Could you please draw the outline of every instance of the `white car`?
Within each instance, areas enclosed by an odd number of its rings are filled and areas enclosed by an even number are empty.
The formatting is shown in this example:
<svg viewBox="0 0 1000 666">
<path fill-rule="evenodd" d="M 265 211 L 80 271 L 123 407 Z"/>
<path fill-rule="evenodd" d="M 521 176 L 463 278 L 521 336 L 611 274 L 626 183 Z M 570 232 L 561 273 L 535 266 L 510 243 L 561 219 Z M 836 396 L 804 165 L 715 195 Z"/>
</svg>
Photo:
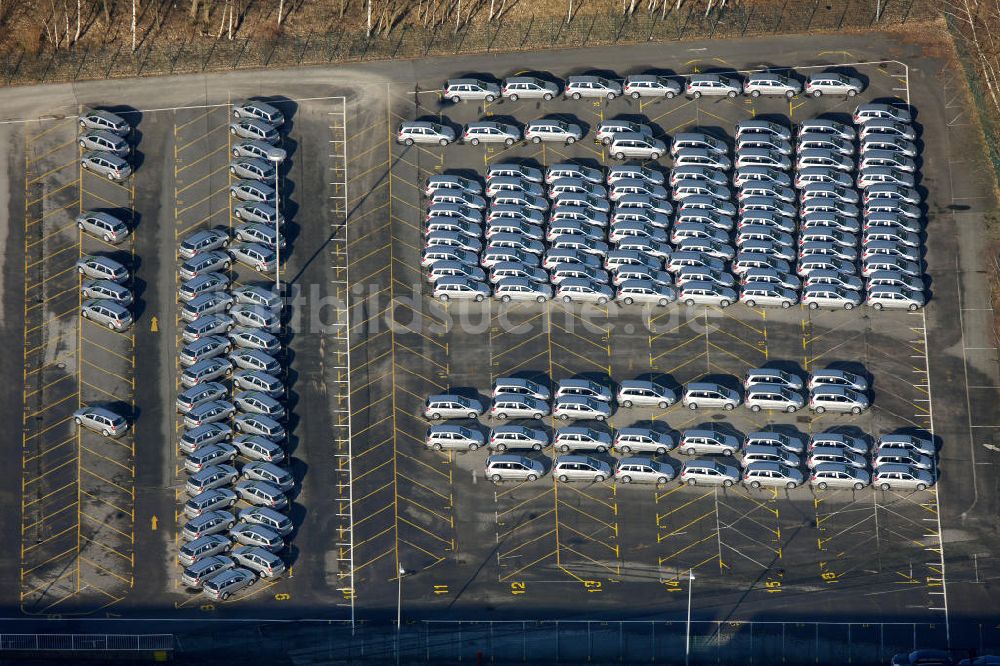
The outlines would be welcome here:
<svg viewBox="0 0 1000 666">
<path fill-rule="evenodd" d="M 523 136 L 534 143 L 547 142 L 561 142 L 567 144 L 571 144 L 583 138 L 584 133 L 579 125 L 559 120 L 536 120 L 528 123 Z"/>
<path fill-rule="evenodd" d="M 697 99 L 704 95 L 715 96 L 725 96 L 733 99 L 743 91 L 742 83 L 737 79 L 717 74 L 695 74 L 689 76 L 686 85 L 686 93 Z"/>
</svg>

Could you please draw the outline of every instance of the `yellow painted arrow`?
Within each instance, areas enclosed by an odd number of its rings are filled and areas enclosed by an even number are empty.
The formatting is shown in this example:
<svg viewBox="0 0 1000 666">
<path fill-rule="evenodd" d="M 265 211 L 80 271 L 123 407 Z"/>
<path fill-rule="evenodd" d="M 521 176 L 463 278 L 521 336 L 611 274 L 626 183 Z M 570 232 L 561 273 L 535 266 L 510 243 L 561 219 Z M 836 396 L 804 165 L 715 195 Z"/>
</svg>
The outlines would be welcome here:
<svg viewBox="0 0 1000 666">
<path fill-rule="evenodd" d="M 158 320 L 156 316 L 152 316 L 150 323 L 150 332 L 158 332 Z"/>
<path fill-rule="evenodd" d="M 156 515 L 151 516 L 151 529 L 152 531 L 156 531 L 158 527 L 158 519 Z"/>
</svg>

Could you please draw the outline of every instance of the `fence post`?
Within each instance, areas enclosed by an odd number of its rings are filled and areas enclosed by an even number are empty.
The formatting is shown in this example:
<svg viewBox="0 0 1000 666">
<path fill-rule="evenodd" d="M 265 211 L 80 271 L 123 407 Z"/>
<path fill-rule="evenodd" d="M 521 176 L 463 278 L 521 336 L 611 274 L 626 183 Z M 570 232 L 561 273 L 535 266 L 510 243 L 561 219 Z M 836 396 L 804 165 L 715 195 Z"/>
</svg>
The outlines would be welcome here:
<svg viewBox="0 0 1000 666">
<path fill-rule="evenodd" d="M 78 79 L 86 61 L 87 56 L 89 55 L 90 45 L 88 44 L 82 58 L 80 59 L 80 63 L 74 76 L 74 80 Z"/>
<path fill-rule="evenodd" d="M 592 20 L 586 32 L 582 41 L 581 42 L 580 46 L 585 46 L 587 43 L 591 34 L 597 19 L 597 15 L 596 14 L 592 16 Z"/>
<path fill-rule="evenodd" d="M 746 34 L 749 24 L 751 18 L 756 4 L 751 4 L 746 20 L 743 27 L 742 33 L 743 37 Z"/>
<path fill-rule="evenodd" d="M 681 27 L 678 33 L 678 40 L 682 39 L 687 26 L 691 16 L 694 11 L 694 6 L 693 4 L 689 6 L 689 10 Z"/>
<path fill-rule="evenodd" d="M 819 4 L 820 0 L 816 0 L 808 21 L 806 29 L 807 33 L 811 27 L 811 24 L 813 20 Z"/>
<path fill-rule="evenodd" d="M 533 26 L 535 18 L 534 14 L 532 14 L 530 21 L 521 42 L 520 48 L 523 49 L 525 44 Z"/>
<path fill-rule="evenodd" d="M 308 49 L 312 34 L 314 30 L 310 29 L 298 59 L 298 63 L 301 64 L 303 60 Z"/>
<path fill-rule="evenodd" d="M 847 0 L 844 10 L 839 20 L 837 29 L 839 30 L 842 28 L 843 22 L 850 5 L 851 0 Z"/>
<path fill-rule="evenodd" d="M 243 39 L 244 43 L 243 46 L 238 54 L 236 59 L 233 65 L 233 69 L 237 69 L 244 53 L 250 41 L 249 37 Z"/>
<path fill-rule="evenodd" d="M 905 23 L 911 11 L 912 7 L 914 3 L 914 0 L 910 0 L 905 11 L 901 22 Z"/>
<path fill-rule="evenodd" d="M 772 32 L 775 33 L 779 32 L 779 30 L 786 8 L 787 8 L 788 0 L 785 0 L 781 8 L 778 13 L 777 21 L 775 23 Z"/>
<path fill-rule="evenodd" d="M 209 62 L 219 41 L 221 38 L 221 33 L 213 42 L 207 56 L 203 61 L 202 72 L 206 70 Z"/>
</svg>

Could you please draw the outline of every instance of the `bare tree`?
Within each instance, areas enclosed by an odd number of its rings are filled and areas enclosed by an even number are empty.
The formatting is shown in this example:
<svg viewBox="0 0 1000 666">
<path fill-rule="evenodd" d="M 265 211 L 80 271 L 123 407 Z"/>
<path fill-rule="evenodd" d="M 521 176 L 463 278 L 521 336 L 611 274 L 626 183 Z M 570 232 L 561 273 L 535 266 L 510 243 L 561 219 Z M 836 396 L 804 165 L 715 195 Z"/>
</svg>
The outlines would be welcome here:
<svg viewBox="0 0 1000 666">
<path fill-rule="evenodd" d="M 136 48 L 136 38 L 137 16 L 137 4 L 138 0 L 132 0 L 131 30 L 132 40 L 131 48 L 133 53 L 135 52 Z"/>
<path fill-rule="evenodd" d="M 73 39 L 73 43 L 75 43 L 79 40 L 81 33 L 81 24 L 82 4 L 82 0 L 77 0 L 76 27 L 75 34 Z"/>
<path fill-rule="evenodd" d="M 277 24 L 280 28 L 282 22 L 283 16 L 283 12 L 284 0 L 279 0 L 278 12 L 277 19 Z"/>
<path fill-rule="evenodd" d="M 566 23 L 569 24 L 573 17 L 573 0 L 568 0 L 567 6 L 567 10 Z"/>
</svg>

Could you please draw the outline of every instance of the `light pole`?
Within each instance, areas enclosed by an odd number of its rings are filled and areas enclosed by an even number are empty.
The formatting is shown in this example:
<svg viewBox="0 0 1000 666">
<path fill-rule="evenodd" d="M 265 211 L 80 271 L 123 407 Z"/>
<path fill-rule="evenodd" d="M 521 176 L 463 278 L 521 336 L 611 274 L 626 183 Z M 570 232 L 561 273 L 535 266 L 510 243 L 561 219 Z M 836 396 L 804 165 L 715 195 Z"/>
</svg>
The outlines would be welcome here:
<svg viewBox="0 0 1000 666">
<path fill-rule="evenodd" d="M 402 587 L 402 581 L 407 572 L 401 565 L 398 570 L 398 579 L 397 610 L 396 625 L 397 629 L 396 633 L 395 650 L 396 664 L 400 664 L 400 643 L 401 621 L 401 609 Z"/>
<path fill-rule="evenodd" d="M 691 622 L 691 615 L 692 595 L 693 583 L 695 579 L 693 575 L 693 570 L 689 568 L 689 577 L 687 616 L 685 650 L 685 666 L 689 666 L 690 652 Z"/>
<path fill-rule="evenodd" d="M 275 191 L 274 205 L 275 211 L 275 251 L 276 255 L 275 278 L 275 291 L 279 298 L 281 293 L 280 276 L 280 219 L 279 196 L 279 166 L 281 162 L 281 157 L 277 155 L 271 155 L 269 158 L 273 164 L 275 175 L 274 187 Z"/>
</svg>

